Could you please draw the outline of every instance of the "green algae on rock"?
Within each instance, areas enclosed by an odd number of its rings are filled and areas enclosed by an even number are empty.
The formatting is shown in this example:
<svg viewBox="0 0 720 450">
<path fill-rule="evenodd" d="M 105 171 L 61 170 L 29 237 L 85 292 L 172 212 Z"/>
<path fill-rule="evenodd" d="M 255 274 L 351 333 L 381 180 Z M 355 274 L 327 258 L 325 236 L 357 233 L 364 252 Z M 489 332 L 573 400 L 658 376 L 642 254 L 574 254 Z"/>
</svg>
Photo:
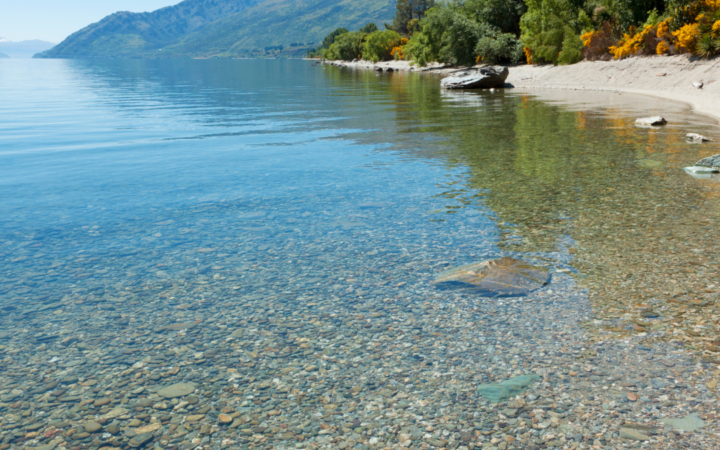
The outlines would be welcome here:
<svg viewBox="0 0 720 450">
<path fill-rule="evenodd" d="M 461 266 L 441 273 L 436 277 L 434 284 L 443 287 L 471 287 L 502 295 L 524 295 L 549 283 L 550 276 L 549 271 L 510 257 L 504 257 L 499 259 Z"/>
</svg>

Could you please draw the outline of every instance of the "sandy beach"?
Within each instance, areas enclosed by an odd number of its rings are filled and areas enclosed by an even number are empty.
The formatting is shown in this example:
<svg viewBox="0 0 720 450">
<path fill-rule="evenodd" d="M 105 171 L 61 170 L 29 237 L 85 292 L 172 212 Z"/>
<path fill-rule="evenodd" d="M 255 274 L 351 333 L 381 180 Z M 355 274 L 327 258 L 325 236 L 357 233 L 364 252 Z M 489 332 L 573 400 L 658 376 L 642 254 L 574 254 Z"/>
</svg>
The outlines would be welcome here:
<svg viewBox="0 0 720 450">
<path fill-rule="evenodd" d="M 621 92 L 647 95 L 690 104 L 694 112 L 713 116 L 716 120 L 720 120 L 720 83 L 716 82 L 720 75 L 720 59 L 704 60 L 686 56 L 659 56 L 655 57 L 629 58 L 617 61 L 586 61 L 569 66 L 535 65 L 530 66 L 524 65 L 510 67 L 509 83 L 518 88 L 556 89 Z M 407 61 L 393 61 L 374 64 L 368 61 L 352 62 L 328 62 L 331 64 L 354 68 L 420 72 L 445 76 L 464 69 L 451 68 L 436 64 L 421 68 L 412 67 Z M 702 88 L 695 87 L 694 83 L 702 83 Z"/>
</svg>

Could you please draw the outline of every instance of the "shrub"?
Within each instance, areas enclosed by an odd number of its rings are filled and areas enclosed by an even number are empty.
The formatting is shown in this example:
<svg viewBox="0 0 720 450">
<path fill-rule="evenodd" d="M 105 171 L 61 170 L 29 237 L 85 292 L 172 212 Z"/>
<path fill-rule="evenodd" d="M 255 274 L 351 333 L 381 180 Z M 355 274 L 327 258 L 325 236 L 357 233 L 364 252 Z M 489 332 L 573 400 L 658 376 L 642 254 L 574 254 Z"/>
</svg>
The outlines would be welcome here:
<svg viewBox="0 0 720 450">
<path fill-rule="evenodd" d="M 695 50 L 696 44 L 701 33 L 699 25 L 695 23 L 691 24 L 687 24 L 676 31 L 672 32 L 673 37 L 676 39 L 676 49 L 680 52 L 692 52 Z"/>
<path fill-rule="evenodd" d="M 516 63 L 522 60 L 523 54 L 523 46 L 516 36 L 509 33 L 499 33 L 494 36 L 484 36 L 478 40 L 475 51 L 478 56 L 478 60 L 490 64 L 507 63 Z"/>
<path fill-rule="evenodd" d="M 335 39 L 339 36 L 343 34 L 348 33 L 348 30 L 345 28 L 338 28 L 325 37 L 322 44 L 322 49 L 329 49 L 331 45 L 335 42 Z"/>
<path fill-rule="evenodd" d="M 366 34 L 359 32 L 350 32 L 339 35 L 329 49 L 323 51 L 323 58 L 330 60 L 350 60 L 362 57 L 363 45 Z"/>
<path fill-rule="evenodd" d="M 401 42 L 401 36 L 396 32 L 392 30 L 386 30 L 382 31 L 376 31 L 368 35 L 363 46 L 362 55 L 364 59 L 373 61 L 374 62 L 383 61 L 391 59 L 393 48 L 398 46 Z"/>
<path fill-rule="evenodd" d="M 585 33 L 580 37 L 584 46 L 582 52 L 584 58 L 591 61 L 600 60 L 608 60 L 612 59 L 612 55 L 609 50 L 610 47 L 616 44 L 622 35 L 612 23 L 605 21 L 598 31 L 590 31 Z"/>
<path fill-rule="evenodd" d="M 527 0 L 528 9 L 519 23 L 522 31 L 521 39 L 523 43 L 532 53 L 532 58 L 535 63 L 558 63 L 560 55 L 565 44 L 569 45 L 567 46 L 565 58 L 575 59 L 578 39 L 568 39 L 567 26 L 574 35 L 578 30 L 579 9 L 570 0 Z"/>
<path fill-rule="evenodd" d="M 703 58 L 707 58 L 712 56 L 716 54 L 718 49 L 718 42 L 711 34 L 706 34 L 701 36 L 697 43 L 697 54 Z"/>
<path fill-rule="evenodd" d="M 405 53 L 404 48 L 408 42 L 409 40 L 406 38 L 401 38 L 399 44 L 392 48 L 391 55 L 395 60 L 401 60 L 405 59 Z"/>
<path fill-rule="evenodd" d="M 564 29 L 564 38 L 562 44 L 562 49 L 558 57 L 558 62 L 561 64 L 573 64 L 583 60 L 582 52 L 583 48 L 583 44 L 580 38 L 571 27 L 567 26 Z"/>
</svg>

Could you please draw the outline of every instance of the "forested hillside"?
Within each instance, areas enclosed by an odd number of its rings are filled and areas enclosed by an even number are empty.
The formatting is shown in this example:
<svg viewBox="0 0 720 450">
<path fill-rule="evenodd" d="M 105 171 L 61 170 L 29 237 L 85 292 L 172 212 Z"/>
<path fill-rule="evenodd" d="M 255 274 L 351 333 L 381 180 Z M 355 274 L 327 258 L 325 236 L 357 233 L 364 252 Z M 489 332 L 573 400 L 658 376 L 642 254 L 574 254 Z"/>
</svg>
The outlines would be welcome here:
<svg viewBox="0 0 720 450">
<path fill-rule="evenodd" d="M 392 21 L 395 5 L 394 0 L 186 0 L 179 4 L 149 13 L 118 12 L 73 34 L 57 46 L 36 56 L 48 58 L 155 58 L 188 57 L 302 56 L 337 26 L 358 27 L 368 22 Z"/>
</svg>

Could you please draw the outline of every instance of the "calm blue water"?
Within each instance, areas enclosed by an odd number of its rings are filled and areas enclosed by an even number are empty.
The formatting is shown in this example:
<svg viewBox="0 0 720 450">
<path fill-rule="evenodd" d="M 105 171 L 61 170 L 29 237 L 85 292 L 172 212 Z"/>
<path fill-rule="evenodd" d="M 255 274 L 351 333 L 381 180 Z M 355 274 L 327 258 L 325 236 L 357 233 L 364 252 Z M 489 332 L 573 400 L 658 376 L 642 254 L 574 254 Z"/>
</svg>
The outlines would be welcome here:
<svg viewBox="0 0 720 450">
<path fill-rule="evenodd" d="M 0 361 L 0 390 L 7 403 L 19 401 L 40 405 L 30 416 L 9 415 L 9 422 L 98 419 L 120 406 L 136 407 L 113 419 L 128 432 L 119 437 L 101 435 L 67 438 L 74 443 L 119 445 L 140 433 L 128 420 L 156 421 L 164 427 L 154 439 L 170 448 L 190 448 L 209 436 L 241 446 L 310 442 L 336 449 L 343 435 L 359 447 L 405 440 L 395 427 L 453 421 L 452 432 L 487 429 L 488 402 L 473 394 L 476 385 L 530 373 L 542 374 L 545 389 L 566 382 L 549 367 L 570 364 L 561 355 L 587 346 L 580 324 L 590 316 L 590 303 L 571 275 L 575 270 L 569 250 L 583 235 L 572 220 L 606 214 L 595 195 L 633 180 L 638 192 L 663 183 L 684 162 L 663 148 L 683 146 L 667 132 L 608 133 L 608 124 L 633 123 L 628 109 L 579 111 L 517 93 L 459 95 L 440 92 L 437 79 L 413 74 L 379 75 L 314 66 L 305 61 L 40 61 L 0 62 Z M 481 299 L 469 292 L 439 291 L 430 284 L 434 275 L 446 268 L 505 255 L 536 261 L 553 269 L 552 284 L 525 298 Z M 191 381 L 201 401 L 169 410 L 147 406 L 162 400 L 162 386 Z M 238 428 L 170 427 L 203 407 L 213 424 L 220 412 L 237 412 Z M 378 407 L 387 390 L 412 392 L 410 399 Z M 2 442 L 46 442 L 49 437 L 0 435 Z M 67 410 L 80 399 L 102 400 L 111 402 Z M 320 433 L 320 421 L 344 431 L 339 434 Z M 57 387 L 61 404 L 40 396 Z M 237 433 L 266 425 L 272 432 Z M 625 164 L 636 168 L 631 175 L 616 170 Z M 621 207 L 639 211 L 628 196 Z M 370 430 L 357 432 L 356 419 Z M 430 432 L 432 441 L 449 436 Z"/>
<path fill-rule="evenodd" d="M 29 233 L 40 242 L 54 245 L 42 259 L 131 247 L 165 248 L 166 239 L 175 238 L 184 220 L 188 227 L 200 217 L 177 217 L 178 212 L 210 205 L 223 209 L 203 217 L 210 220 L 232 220 L 258 206 L 271 207 L 280 221 L 310 211 L 319 223 L 345 219 L 362 211 L 357 205 L 364 202 L 390 202 L 404 209 L 410 206 L 426 209 L 441 208 L 442 203 L 431 200 L 444 173 L 424 163 L 396 164 L 401 158 L 392 152 L 379 151 L 389 144 L 359 145 L 346 135 L 387 127 L 393 111 L 380 99 L 367 102 L 367 86 L 328 85 L 322 69 L 303 62 L 252 61 L 232 64 L 182 62 L 170 63 L 98 63 L 50 61 L 38 76 L 36 62 L 20 62 L 2 67 L 1 120 L 2 233 Z M 144 237 L 133 232 L 173 215 L 173 230 L 160 239 L 148 231 Z M 47 236 L 52 231 L 77 232 L 70 246 Z M 298 238 L 308 230 L 299 222 L 300 231 L 282 229 Z"/>
</svg>

